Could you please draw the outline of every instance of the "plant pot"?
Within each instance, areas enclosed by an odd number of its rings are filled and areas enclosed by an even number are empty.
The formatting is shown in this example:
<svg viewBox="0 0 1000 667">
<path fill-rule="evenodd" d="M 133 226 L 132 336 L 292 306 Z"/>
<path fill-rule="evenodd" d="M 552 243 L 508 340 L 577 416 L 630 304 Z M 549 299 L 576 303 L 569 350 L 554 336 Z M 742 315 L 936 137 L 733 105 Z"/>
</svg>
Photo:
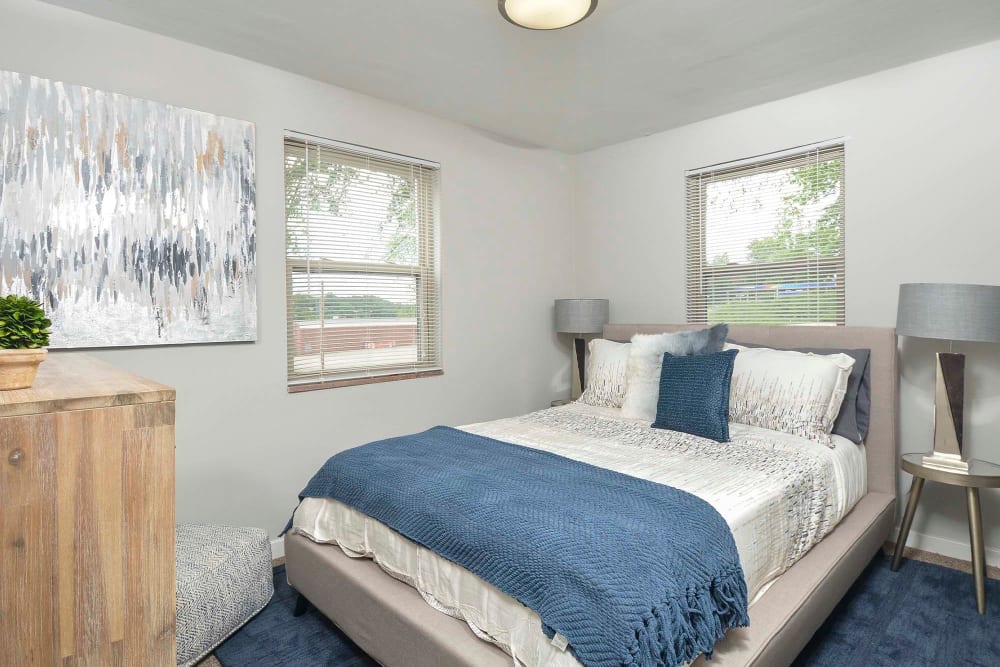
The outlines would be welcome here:
<svg viewBox="0 0 1000 667">
<path fill-rule="evenodd" d="M 35 379 L 38 367 L 45 359 L 47 354 L 47 349 L 42 348 L 38 349 L 0 349 L 0 390 L 6 390 L 21 389 L 31 387 Z"/>
</svg>

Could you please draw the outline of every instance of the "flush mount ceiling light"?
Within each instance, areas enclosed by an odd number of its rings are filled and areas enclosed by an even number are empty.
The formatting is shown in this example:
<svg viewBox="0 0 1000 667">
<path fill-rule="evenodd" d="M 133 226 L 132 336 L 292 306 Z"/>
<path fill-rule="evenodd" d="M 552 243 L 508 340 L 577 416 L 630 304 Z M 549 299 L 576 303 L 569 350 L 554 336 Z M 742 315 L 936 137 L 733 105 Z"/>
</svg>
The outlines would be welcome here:
<svg viewBox="0 0 1000 667">
<path fill-rule="evenodd" d="M 521 27 L 536 30 L 551 30 L 563 28 L 577 23 L 588 17 L 597 8 L 598 0 L 498 0 L 498 8 L 503 17 L 512 23 Z"/>
</svg>

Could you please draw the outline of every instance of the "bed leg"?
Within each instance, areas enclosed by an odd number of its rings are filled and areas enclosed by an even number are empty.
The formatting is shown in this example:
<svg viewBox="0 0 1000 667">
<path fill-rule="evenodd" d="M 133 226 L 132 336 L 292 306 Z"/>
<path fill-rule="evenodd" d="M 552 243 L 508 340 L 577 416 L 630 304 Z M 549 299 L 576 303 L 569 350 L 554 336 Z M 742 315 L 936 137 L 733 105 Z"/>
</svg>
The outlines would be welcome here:
<svg viewBox="0 0 1000 667">
<path fill-rule="evenodd" d="M 297 597 L 293 614 L 294 617 L 299 617 L 305 614 L 308 610 L 310 604 L 307 598 L 303 595 L 300 592 Z"/>
</svg>

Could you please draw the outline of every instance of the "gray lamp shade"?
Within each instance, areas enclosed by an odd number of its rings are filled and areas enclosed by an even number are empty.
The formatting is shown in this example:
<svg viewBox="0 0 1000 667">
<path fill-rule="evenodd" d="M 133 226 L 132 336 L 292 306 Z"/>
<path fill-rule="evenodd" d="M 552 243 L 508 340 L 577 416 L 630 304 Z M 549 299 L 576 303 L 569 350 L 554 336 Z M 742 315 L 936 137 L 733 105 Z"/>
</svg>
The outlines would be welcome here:
<svg viewBox="0 0 1000 667">
<path fill-rule="evenodd" d="M 602 333 L 604 325 L 609 322 L 609 301 L 605 299 L 556 299 L 555 304 L 555 332 L 579 334 Z"/>
<path fill-rule="evenodd" d="M 922 283 L 913 283 L 900 285 L 896 329 L 898 335 L 960 341 L 1000 342 L 1000 286 L 960 284 Z"/>
</svg>

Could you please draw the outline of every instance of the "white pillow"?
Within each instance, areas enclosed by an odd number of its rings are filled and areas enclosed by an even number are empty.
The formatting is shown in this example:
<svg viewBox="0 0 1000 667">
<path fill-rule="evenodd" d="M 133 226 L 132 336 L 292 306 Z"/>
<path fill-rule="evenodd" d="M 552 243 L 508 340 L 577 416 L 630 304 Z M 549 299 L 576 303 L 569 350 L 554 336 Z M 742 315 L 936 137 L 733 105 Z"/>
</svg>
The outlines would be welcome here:
<svg viewBox="0 0 1000 667">
<path fill-rule="evenodd" d="M 675 355 L 703 354 L 721 351 L 728 332 L 728 324 L 719 324 L 707 329 L 660 334 L 637 334 L 632 337 L 626 374 L 626 392 L 622 407 L 622 416 L 644 420 L 651 423 L 655 420 L 663 356 L 666 352 Z"/>
<path fill-rule="evenodd" d="M 631 344 L 614 342 L 604 339 L 595 339 L 589 342 L 589 359 L 586 372 L 586 387 L 578 401 L 594 406 L 618 408 L 622 406 L 626 390 L 626 370 Z"/>
<path fill-rule="evenodd" d="M 832 446 L 830 434 L 844 398 L 854 359 L 843 353 L 824 355 L 766 348 L 748 348 L 727 343 L 726 348 L 739 350 L 735 361 L 730 390 L 729 422 L 737 422 L 788 433 Z"/>
</svg>

